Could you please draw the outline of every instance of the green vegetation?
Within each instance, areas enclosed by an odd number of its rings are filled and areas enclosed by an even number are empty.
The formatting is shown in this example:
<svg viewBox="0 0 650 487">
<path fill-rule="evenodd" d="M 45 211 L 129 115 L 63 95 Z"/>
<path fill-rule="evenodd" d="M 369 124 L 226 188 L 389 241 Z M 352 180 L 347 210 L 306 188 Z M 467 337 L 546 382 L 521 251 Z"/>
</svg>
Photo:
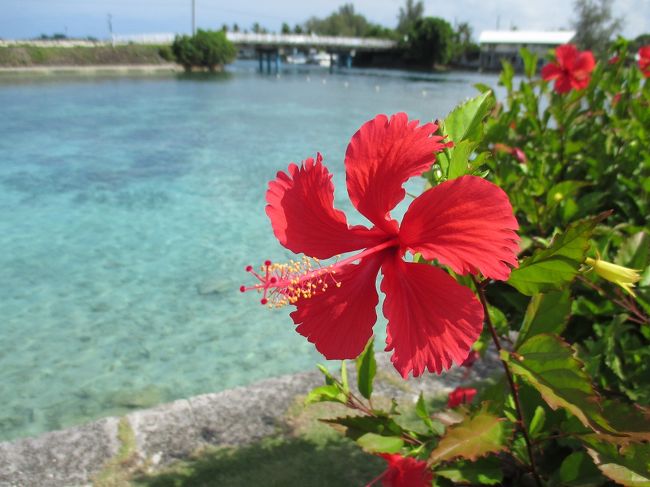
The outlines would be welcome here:
<svg viewBox="0 0 650 487">
<path fill-rule="evenodd" d="M 499 101 L 490 87 L 479 84 L 480 94 L 453 109 L 439 125 L 437 133 L 455 144 L 437 155 L 437 163 L 424 176 L 431 192 L 457 178 L 487 178 L 507 193 L 518 222 L 521 241 L 517 268 L 511 270 L 508 281 L 450 273 L 460 284 L 474 288 L 483 309 L 483 332 L 473 349 L 481 354 L 491 347 L 498 349 L 502 367 L 495 369 L 494 383 L 459 389 L 447 405 L 434 407 L 421 396 L 415 408 L 420 424 L 404 424 L 398 403 L 389 409 L 373 401 L 375 371 L 372 341 L 357 359 L 357 385 L 349 383 L 344 373 L 339 380 L 322 367 L 325 384 L 312 390 L 307 398 L 314 403 L 329 402 L 345 405 L 346 413 L 327 419 L 366 452 L 398 454 L 410 462 L 412 471 L 428 469 L 436 487 L 459 485 L 606 486 L 617 484 L 631 487 L 650 486 L 650 198 L 650 77 L 645 77 L 627 42 L 619 39 L 603 60 L 589 73 L 588 84 L 568 91 L 537 76 L 538 57 L 524 49 L 520 53 L 524 63 L 524 76 L 516 81 L 513 67 L 505 62 L 500 79 L 507 96 Z M 423 295 L 417 306 L 427 307 L 429 298 Z M 441 265 L 420 258 L 417 265 Z"/>
<path fill-rule="evenodd" d="M 114 458 L 109 461 L 93 480 L 94 487 L 120 487 L 128 485 L 128 480 L 132 472 L 135 468 L 137 457 L 134 431 L 126 418 L 121 418 L 118 427 L 118 431 L 117 435 L 120 446 L 118 452 Z"/>
<path fill-rule="evenodd" d="M 400 7 L 398 17 L 397 32 L 401 38 L 407 35 L 414 26 L 417 21 L 423 18 L 424 10 L 424 5 L 422 1 L 406 0 L 404 7 Z"/>
<path fill-rule="evenodd" d="M 178 463 L 160 473 L 135 477 L 131 485 L 143 487 L 218 486 L 239 487 L 262 486 L 276 486 L 329 487 L 339 485 L 361 486 L 367 484 L 382 471 L 384 463 L 380 458 L 363 453 L 348 440 L 337 437 L 317 441 L 301 438 L 286 439 L 282 438 L 267 439 L 257 444 L 236 449 L 207 449 L 189 460 Z"/>
<path fill-rule="evenodd" d="M 214 71 L 221 68 L 226 64 L 232 62 L 236 56 L 236 48 L 226 37 L 225 32 L 221 31 L 212 31 L 199 29 L 195 35 L 191 36 L 184 35 L 176 37 L 172 46 L 172 51 L 178 63 L 184 66 L 187 71 L 197 68 L 206 69 L 210 71 Z"/>
<path fill-rule="evenodd" d="M 448 63 L 451 59 L 453 47 L 454 37 L 453 29 L 449 23 L 442 18 L 426 17 L 415 21 L 407 34 L 407 39 L 404 44 L 404 56 L 408 63 L 419 65 L 423 67 L 432 68 L 437 65 L 443 65 Z"/>
<path fill-rule="evenodd" d="M 147 45 L 132 45 L 113 46 L 101 45 L 89 47 L 45 47 L 29 45 L 21 45 L 6 47 L 0 47 L 0 66 L 11 67 L 50 66 L 74 66 L 107 65 L 164 64 L 171 61 L 169 46 Z"/>
<path fill-rule="evenodd" d="M 304 27 L 306 31 L 321 35 L 334 36 L 363 37 L 373 37 L 394 38 L 394 32 L 393 30 L 370 22 L 362 15 L 355 12 L 353 4 L 345 4 L 335 12 L 323 19 L 312 17 L 306 22 Z"/>
</svg>

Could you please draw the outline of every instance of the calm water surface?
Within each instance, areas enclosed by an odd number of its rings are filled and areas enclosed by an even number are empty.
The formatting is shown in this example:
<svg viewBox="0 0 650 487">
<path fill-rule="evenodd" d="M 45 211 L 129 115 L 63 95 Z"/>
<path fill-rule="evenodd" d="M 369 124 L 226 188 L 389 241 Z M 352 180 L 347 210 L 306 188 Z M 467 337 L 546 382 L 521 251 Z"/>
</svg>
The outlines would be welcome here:
<svg viewBox="0 0 650 487">
<path fill-rule="evenodd" d="M 352 211 L 344 187 L 343 156 L 349 138 L 363 122 L 380 113 L 403 111 L 420 120 L 442 118 L 459 100 L 475 94 L 474 82 L 495 83 L 496 79 L 472 74 L 417 75 L 377 71 L 354 71 L 331 75 L 318 69 L 286 71 L 280 77 L 257 74 L 252 63 L 232 66 L 230 73 L 214 78 L 152 77 L 0 79 L 0 394 L 0 440 L 35 434 L 92 419 L 195 394 L 216 391 L 276 375 L 308 369 L 323 358 L 294 330 L 286 309 L 271 312 L 258 304 L 256 295 L 241 295 L 237 289 L 246 279 L 243 266 L 289 256 L 275 240 L 263 210 L 266 183 L 288 164 L 322 152 L 336 182 L 336 205 L 348 212 L 352 223 L 364 223 Z"/>
</svg>

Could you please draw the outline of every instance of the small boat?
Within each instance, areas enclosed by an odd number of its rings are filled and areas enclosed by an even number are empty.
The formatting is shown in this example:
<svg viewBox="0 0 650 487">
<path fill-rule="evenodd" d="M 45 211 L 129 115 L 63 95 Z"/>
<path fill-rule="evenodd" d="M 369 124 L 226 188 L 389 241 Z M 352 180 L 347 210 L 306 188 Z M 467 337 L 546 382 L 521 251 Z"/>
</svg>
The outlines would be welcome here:
<svg viewBox="0 0 650 487">
<path fill-rule="evenodd" d="M 285 62 L 288 64 L 301 65 L 306 64 L 308 60 L 306 56 L 305 55 L 301 53 L 297 53 L 297 54 L 288 55 Z"/>
<path fill-rule="evenodd" d="M 308 60 L 309 64 L 316 64 L 320 66 L 326 67 L 330 67 L 332 61 L 336 61 L 338 56 L 335 54 L 331 55 L 323 51 L 317 51 L 319 52 L 310 53 Z"/>
</svg>

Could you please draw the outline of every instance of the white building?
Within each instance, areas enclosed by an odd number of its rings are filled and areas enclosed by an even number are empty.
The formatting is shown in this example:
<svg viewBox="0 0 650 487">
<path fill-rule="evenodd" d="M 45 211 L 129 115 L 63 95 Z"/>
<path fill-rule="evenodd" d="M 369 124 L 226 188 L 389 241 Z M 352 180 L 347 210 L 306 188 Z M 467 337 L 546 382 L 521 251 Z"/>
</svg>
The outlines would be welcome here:
<svg viewBox="0 0 650 487">
<path fill-rule="evenodd" d="M 480 53 L 479 67 L 485 70 L 497 70 L 501 68 L 501 59 L 509 61 L 517 70 L 523 69 L 523 61 L 519 54 L 519 49 L 523 47 L 538 55 L 540 62 L 548 50 L 562 44 L 570 42 L 575 35 L 575 31 L 524 31 L 515 30 L 511 31 L 482 31 L 479 37 Z"/>
</svg>

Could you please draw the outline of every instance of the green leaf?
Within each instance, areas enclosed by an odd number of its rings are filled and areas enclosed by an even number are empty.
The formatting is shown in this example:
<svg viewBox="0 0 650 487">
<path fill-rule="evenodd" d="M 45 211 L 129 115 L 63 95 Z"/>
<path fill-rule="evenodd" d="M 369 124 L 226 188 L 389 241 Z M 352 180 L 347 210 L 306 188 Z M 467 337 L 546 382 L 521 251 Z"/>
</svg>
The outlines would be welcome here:
<svg viewBox="0 0 650 487">
<path fill-rule="evenodd" d="M 608 420 L 609 424 L 618 432 L 627 435 L 623 438 L 608 438 L 613 442 L 624 442 L 632 440 L 635 441 L 650 441 L 650 408 L 641 406 L 637 404 L 630 404 L 614 399 L 606 399 L 602 404 L 604 417 Z"/>
<path fill-rule="evenodd" d="M 585 486 L 598 485 L 602 484 L 603 480 L 602 476 L 591 458 L 584 451 L 577 451 L 572 453 L 563 460 L 558 473 L 560 484 L 564 486 Z"/>
<path fill-rule="evenodd" d="M 337 385 L 333 384 L 318 387 L 310 391 L 305 399 L 305 403 L 306 405 L 319 402 L 335 402 L 346 403 L 346 396 Z"/>
<path fill-rule="evenodd" d="M 554 185 L 550 188 L 547 194 L 547 199 L 546 203 L 548 207 L 552 207 L 567 199 L 575 197 L 581 188 L 590 185 L 590 183 L 581 181 L 567 180 Z"/>
<path fill-rule="evenodd" d="M 327 385 L 331 385 L 336 383 L 335 379 L 325 366 L 321 364 L 317 364 L 317 367 L 325 377 L 325 380 Z"/>
<path fill-rule="evenodd" d="M 502 59 L 501 61 L 502 65 L 502 69 L 501 73 L 499 77 L 499 83 L 505 87 L 508 92 L 512 91 L 512 86 L 513 88 L 512 82 L 514 75 L 514 69 L 511 63 L 507 61 Z"/>
<path fill-rule="evenodd" d="M 627 239 L 620 247 L 615 259 L 614 263 L 631 268 L 642 270 L 646 268 L 650 262 L 650 234 L 643 232 L 638 232 Z"/>
<path fill-rule="evenodd" d="M 374 352 L 374 338 L 369 340 L 369 341 L 361 355 L 356 359 L 357 379 L 358 390 L 365 399 L 370 399 L 373 391 L 373 383 L 376 372 L 376 362 Z"/>
<path fill-rule="evenodd" d="M 345 435 L 355 440 L 367 433 L 373 433 L 384 436 L 401 436 L 404 431 L 393 419 L 385 415 L 378 415 L 373 417 L 365 416 L 348 416 L 329 419 L 321 419 L 320 421 L 330 424 L 337 424 L 348 428 Z"/>
<path fill-rule="evenodd" d="M 425 424 L 431 432 L 437 435 L 442 435 L 444 432 L 444 428 L 440 423 L 436 422 L 434 423 L 431 418 L 425 402 L 423 396 L 422 391 L 418 398 L 416 405 L 415 411 L 417 415 Z"/>
<path fill-rule="evenodd" d="M 490 453 L 504 451 L 509 435 L 508 423 L 502 419 L 488 412 L 485 407 L 475 415 L 449 427 L 446 433 L 440 440 L 437 446 L 432 452 L 430 458 L 432 464 L 459 458 L 475 460 Z"/>
<path fill-rule="evenodd" d="M 458 483 L 471 484 L 496 485 L 503 481 L 503 474 L 501 468 L 501 461 L 494 457 L 488 457 L 486 458 L 480 458 L 474 462 L 470 462 L 462 460 L 458 461 L 435 470 L 436 474 Z"/>
<path fill-rule="evenodd" d="M 571 312 L 571 308 L 572 304 L 569 289 L 562 291 L 552 291 L 546 294 L 537 294 L 532 297 L 526 310 L 522 326 L 517 339 L 515 349 L 530 337 L 542 333 L 561 334 L 565 327 Z"/>
<path fill-rule="evenodd" d="M 546 415 L 544 408 L 540 406 L 536 406 L 534 413 L 529 425 L 529 433 L 531 437 L 536 438 L 543 431 Z"/>
<path fill-rule="evenodd" d="M 529 79 L 534 77 L 536 73 L 537 65 L 537 55 L 531 52 L 525 48 L 521 48 L 519 51 L 520 55 L 523 60 L 524 64 L 524 73 Z"/>
<path fill-rule="evenodd" d="M 519 347 L 516 354 L 511 354 L 506 351 L 501 351 L 501 358 L 508 362 L 513 373 L 522 378 L 538 391 L 552 409 L 563 408 L 573 414 L 586 426 L 596 431 L 616 434 L 603 416 L 598 399 L 589 378 L 583 369 L 583 364 L 576 358 L 573 348 L 559 337 L 545 334 L 532 336 Z"/>
<path fill-rule="evenodd" d="M 468 161 L 471 154 L 476 145 L 477 144 L 469 140 L 463 140 L 455 146 L 451 152 L 451 158 L 448 169 L 447 178 L 450 179 L 454 179 L 467 174 L 469 167 Z"/>
<path fill-rule="evenodd" d="M 597 223 L 609 215 L 608 211 L 596 217 L 581 220 L 570 225 L 565 232 L 556 236 L 547 249 L 537 250 L 534 254 L 523 261 L 518 268 L 512 271 L 510 278 L 507 282 L 523 294 L 531 296 L 538 293 L 560 289 L 572 281 L 585 258 L 585 254 L 589 247 L 589 240 Z"/>
<path fill-rule="evenodd" d="M 475 142 L 479 142 L 482 135 L 482 122 L 494 105 L 495 101 L 492 91 L 481 94 L 457 106 L 445 119 L 440 128 L 442 134 L 448 136 L 448 140 L 452 141 L 456 146 L 465 139 Z"/>
<path fill-rule="evenodd" d="M 400 438 L 392 436 L 384 436 L 373 433 L 366 433 L 358 438 L 356 441 L 363 449 L 371 453 L 398 453 L 404 445 L 404 441 Z"/>
<path fill-rule="evenodd" d="M 341 383 L 343 392 L 347 397 L 349 394 L 350 390 L 349 386 L 347 369 L 346 362 L 347 361 L 343 360 L 341 362 Z"/>
<path fill-rule="evenodd" d="M 634 443 L 621 447 L 600 441 L 595 434 L 590 438 L 582 438 L 588 447 L 587 451 L 600 471 L 607 477 L 622 485 L 629 487 L 650 487 L 650 443 Z"/>
</svg>

